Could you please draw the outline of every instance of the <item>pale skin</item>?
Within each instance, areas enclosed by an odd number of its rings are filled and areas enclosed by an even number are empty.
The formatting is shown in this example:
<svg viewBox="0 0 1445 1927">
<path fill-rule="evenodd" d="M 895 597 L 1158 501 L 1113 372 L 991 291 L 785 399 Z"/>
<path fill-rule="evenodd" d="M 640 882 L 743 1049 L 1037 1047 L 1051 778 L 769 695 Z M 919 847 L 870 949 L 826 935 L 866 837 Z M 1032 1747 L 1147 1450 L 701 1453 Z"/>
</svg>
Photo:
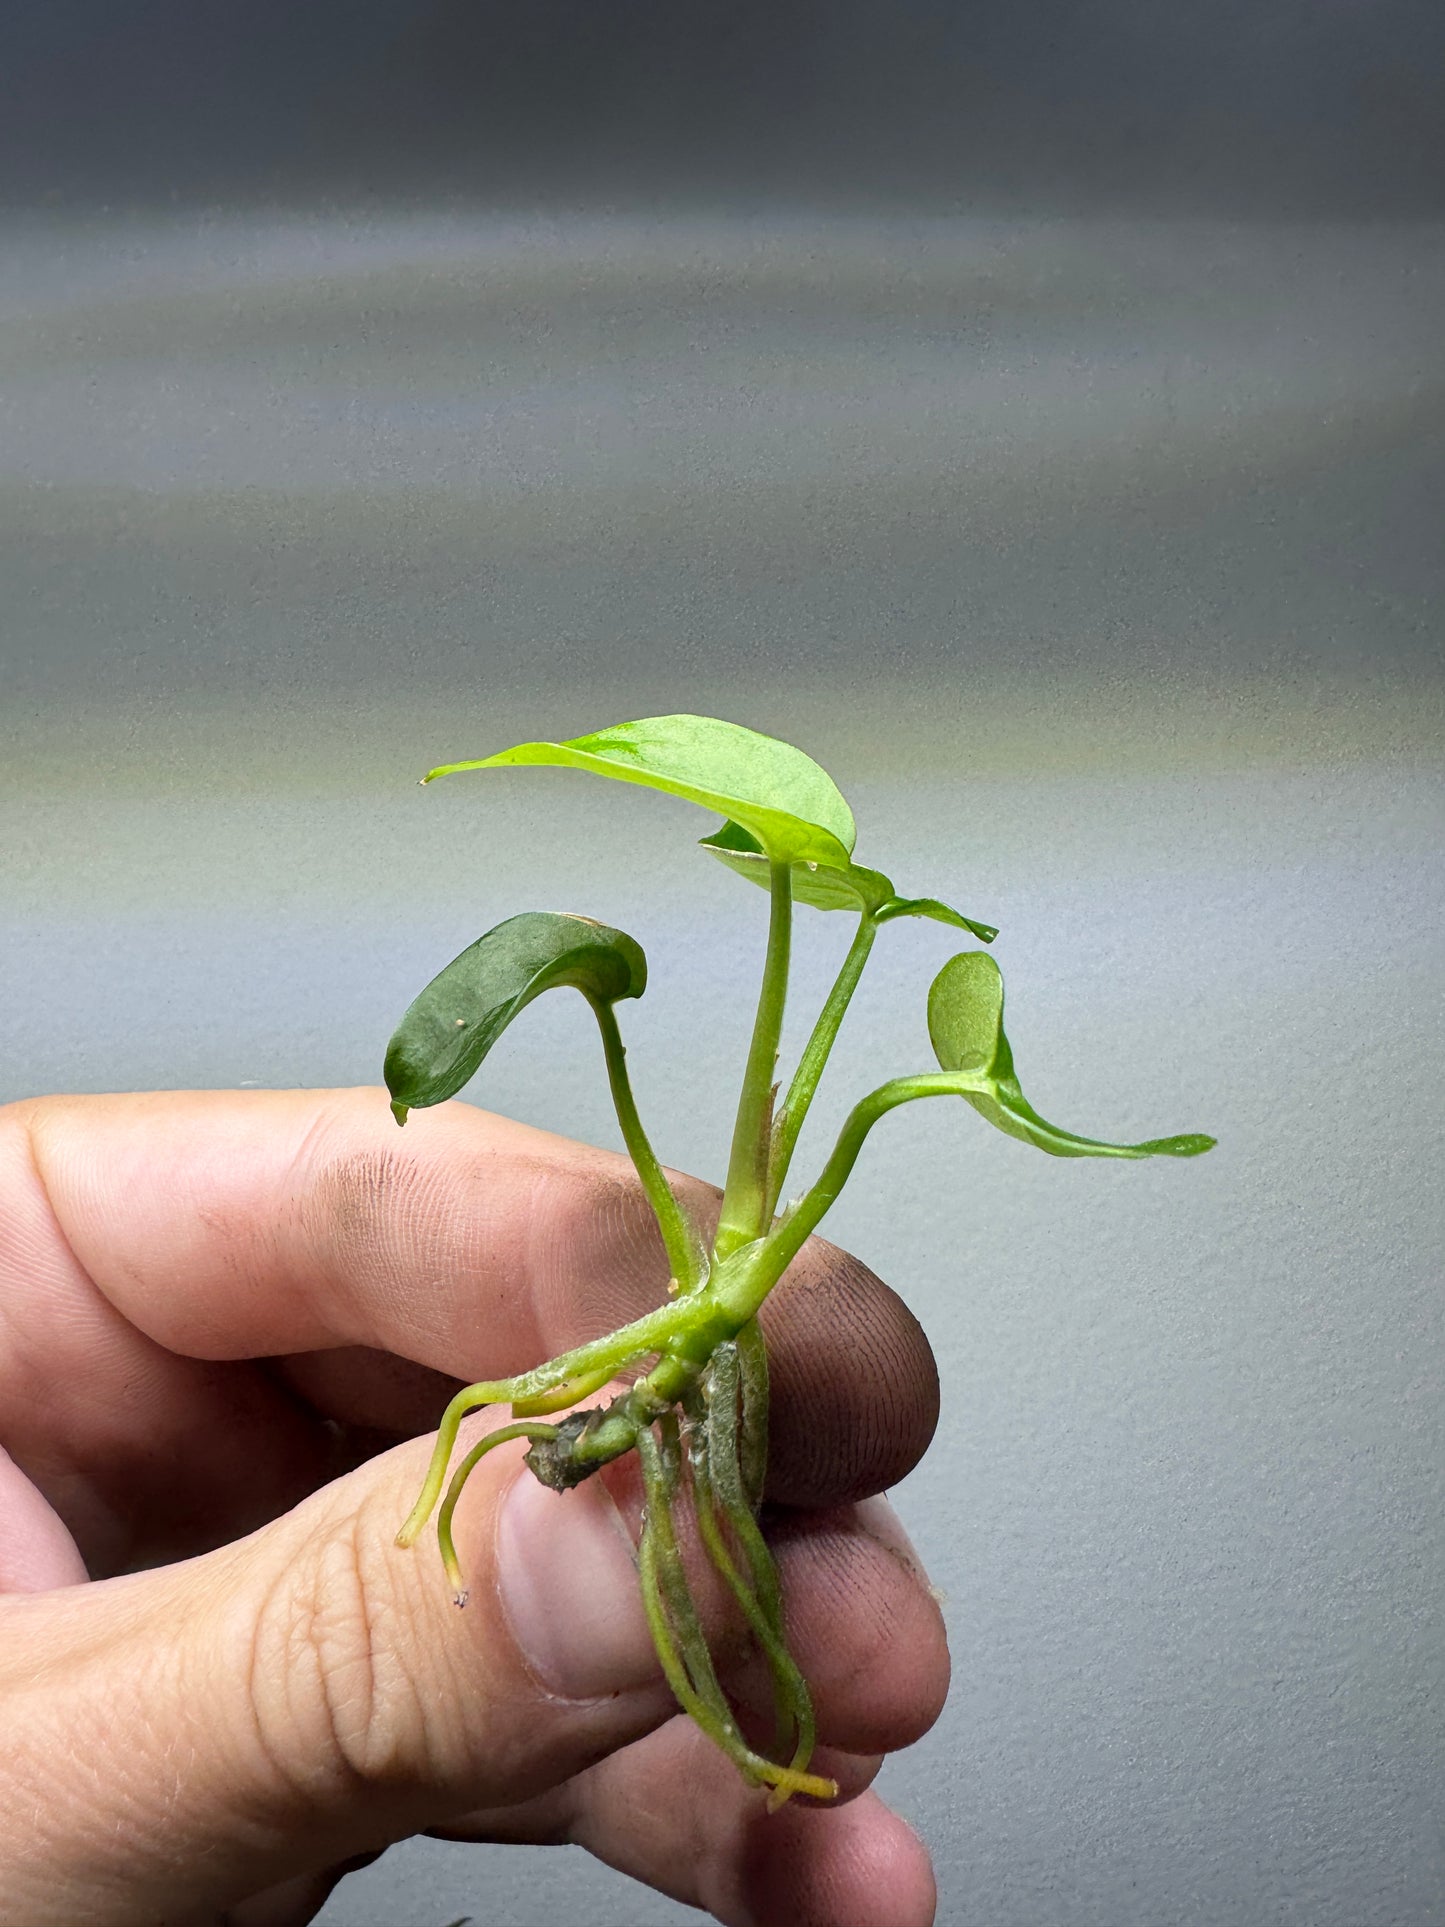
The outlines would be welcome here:
<svg viewBox="0 0 1445 1927">
<path fill-rule="evenodd" d="M 344 1868 L 419 1830 L 507 1841 L 569 1841 L 734 1927 L 928 1927 L 935 1907 L 924 1847 L 869 1788 L 883 1755 L 918 1738 L 938 1715 L 947 1685 L 947 1647 L 936 1601 L 881 1494 L 923 1455 L 937 1415 L 937 1379 L 925 1338 L 903 1302 L 845 1253 L 812 1239 L 764 1308 L 775 1390 L 766 1523 L 783 1578 L 790 1642 L 817 1704 L 820 1769 L 841 1783 L 835 1808 L 795 1800 L 775 1815 L 673 1703 L 649 1640 L 632 1567 L 636 1472 L 629 1459 L 565 1495 L 545 1491 L 521 1469 L 522 1442 L 501 1447 L 477 1468 L 454 1519 L 472 1600 L 457 1612 L 430 1544 L 400 1552 L 392 1541 L 424 1473 L 437 1418 L 458 1378 L 511 1375 L 640 1315 L 665 1299 L 667 1269 L 655 1223 L 627 1162 L 455 1103 L 428 1113 L 400 1141 L 381 1092 L 195 1094 L 39 1100 L 0 1110 L 0 1822 L 0 1926 L 293 1927 L 310 1919 Z M 728 1685 L 766 1735 L 771 1687 L 715 1592 L 706 1609 Z M 506 1416 L 486 1411 L 467 1422 L 470 1439 Z M 678 1180 L 700 1216 L 712 1194 Z"/>
</svg>

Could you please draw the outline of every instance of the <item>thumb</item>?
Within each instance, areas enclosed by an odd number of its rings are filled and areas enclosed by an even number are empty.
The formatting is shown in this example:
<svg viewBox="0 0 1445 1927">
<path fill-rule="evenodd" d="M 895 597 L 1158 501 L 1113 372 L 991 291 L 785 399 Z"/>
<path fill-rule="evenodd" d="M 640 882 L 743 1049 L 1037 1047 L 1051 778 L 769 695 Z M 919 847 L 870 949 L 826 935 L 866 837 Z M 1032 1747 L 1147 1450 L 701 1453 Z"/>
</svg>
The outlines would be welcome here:
<svg viewBox="0 0 1445 1927">
<path fill-rule="evenodd" d="M 371 1461 L 248 1538 L 180 1566 L 0 1601 L 0 1685 L 8 1741 L 0 1758 L 0 1863 L 20 1871 L 0 1895 L 0 1927 L 31 1927 L 83 1918 L 114 1927 L 216 1911 L 258 1890 L 481 1807 L 511 1804 L 550 1787 L 658 1724 L 674 1710 L 647 1636 L 627 1528 L 601 1478 L 561 1495 L 544 1489 L 520 1468 L 521 1441 L 488 1455 L 469 1482 L 453 1524 L 471 1603 L 458 1612 L 431 1545 L 398 1551 L 393 1537 L 423 1478 L 430 1442 L 417 1440 Z"/>
</svg>

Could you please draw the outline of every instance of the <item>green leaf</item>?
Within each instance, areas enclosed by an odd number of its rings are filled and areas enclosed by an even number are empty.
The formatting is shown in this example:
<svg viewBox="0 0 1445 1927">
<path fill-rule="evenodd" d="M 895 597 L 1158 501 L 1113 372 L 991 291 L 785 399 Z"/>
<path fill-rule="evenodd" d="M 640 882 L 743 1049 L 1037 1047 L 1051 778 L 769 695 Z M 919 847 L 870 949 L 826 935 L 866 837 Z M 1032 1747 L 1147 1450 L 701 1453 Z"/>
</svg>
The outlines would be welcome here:
<svg viewBox="0 0 1445 1927">
<path fill-rule="evenodd" d="M 857 835 L 851 812 L 832 780 L 816 762 L 791 745 L 720 719 L 674 714 L 625 723 L 566 742 L 528 742 L 483 759 L 446 765 L 429 772 L 425 781 L 460 771 L 515 765 L 549 765 L 574 767 L 679 796 L 730 817 L 749 831 L 762 851 L 779 860 L 847 865 Z"/>
<path fill-rule="evenodd" d="M 878 912 L 878 922 L 884 922 L 899 917 L 921 917 L 965 930 L 985 943 L 991 943 L 998 935 L 997 927 L 970 918 L 947 904 L 933 898 L 907 899 L 895 897 Z"/>
<path fill-rule="evenodd" d="M 977 1080 L 977 1087 L 959 1091 L 996 1128 L 1054 1155 L 1140 1158 L 1153 1155 L 1194 1156 L 1210 1149 L 1216 1140 L 1196 1133 L 1122 1145 L 1090 1139 L 1063 1130 L 1042 1119 L 1021 1092 L 1003 1022 L 1004 994 L 1002 975 L 996 962 L 983 952 L 967 952 L 954 957 L 940 972 L 929 992 L 928 1015 L 930 1035 L 941 1068 Z"/>
<path fill-rule="evenodd" d="M 990 942 L 998 935 L 996 927 L 976 921 L 936 899 L 900 899 L 891 880 L 883 873 L 848 862 L 842 865 L 811 861 L 792 864 L 792 892 L 795 900 L 821 910 L 840 910 L 872 914 L 879 923 L 903 916 L 925 917 L 968 931 L 984 942 Z M 728 821 L 710 836 L 701 840 L 701 846 L 738 874 L 766 888 L 770 887 L 768 859 L 755 838 L 737 821 Z"/>
<path fill-rule="evenodd" d="M 518 915 L 495 927 L 448 964 L 413 1001 L 389 1043 L 383 1072 L 398 1122 L 403 1124 L 409 1109 L 431 1106 L 455 1095 L 471 1078 L 498 1037 L 525 1006 L 547 989 L 570 986 L 604 1003 L 641 996 L 646 986 L 646 961 L 641 947 L 624 933 L 581 916 L 536 911 Z"/>
<path fill-rule="evenodd" d="M 842 865 L 803 860 L 791 864 L 794 900 L 825 910 L 873 911 L 893 895 L 890 881 L 879 873 L 845 861 Z M 736 873 L 766 889 L 770 888 L 770 860 L 756 837 L 737 821 L 729 820 L 711 835 L 701 840 L 699 845 Z"/>
</svg>

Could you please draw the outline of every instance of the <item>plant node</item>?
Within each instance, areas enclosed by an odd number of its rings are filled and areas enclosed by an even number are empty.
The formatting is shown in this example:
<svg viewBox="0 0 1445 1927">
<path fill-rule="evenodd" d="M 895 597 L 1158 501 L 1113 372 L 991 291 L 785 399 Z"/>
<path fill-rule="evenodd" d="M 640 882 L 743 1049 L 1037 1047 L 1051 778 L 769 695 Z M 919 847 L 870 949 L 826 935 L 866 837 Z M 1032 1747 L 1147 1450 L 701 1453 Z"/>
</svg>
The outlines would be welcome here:
<svg viewBox="0 0 1445 1927">
<path fill-rule="evenodd" d="M 570 1414 L 557 1425 L 552 1436 L 534 1443 L 525 1456 L 525 1463 L 541 1484 L 558 1492 L 572 1489 L 600 1470 L 604 1463 L 634 1448 L 635 1429 L 628 1435 L 619 1436 L 615 1450 L 590 1453 L 582 1457 L 578 1449 L 585 1436 L 594 1438 L 608 1414 L 607 1408 L 599 1407 Z"/>
</svg>

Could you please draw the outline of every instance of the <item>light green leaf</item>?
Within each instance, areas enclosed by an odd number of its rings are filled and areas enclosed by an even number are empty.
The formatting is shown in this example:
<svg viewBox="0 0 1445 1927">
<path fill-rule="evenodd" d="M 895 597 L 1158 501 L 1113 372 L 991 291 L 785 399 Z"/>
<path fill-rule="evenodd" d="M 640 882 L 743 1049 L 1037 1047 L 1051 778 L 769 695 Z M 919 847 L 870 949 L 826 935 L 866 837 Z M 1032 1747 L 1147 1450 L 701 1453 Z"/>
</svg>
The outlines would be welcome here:
<svg viewBox="0 0 1445 1927">
<path fill-rule="evenodd" d="M 433 979 L 410 1006 L 388 1045 L 383 1072 L 398 1122 L 403 1124 L 408 1110 L 437 1104 L 453 1096 L 467 1083 L 501 1033 L 527 1004 L 547 989 L 571 986 L 605 1003 L 641 996 L 647 984 L 643 949 L 627 934 L 578 915 L 536 912 L 509 918 L 464 950 Z"/>
<path fill-rule="evenodd" d="M 796 861 L 791 865 L 793 899 L 822 910 L 875 910 L 894 895 L 889 880 L 880 873 L 846 862 L 840 865 L 813 861 Z M 729 820 L 699 844 L 736 873 L 766 889 L 770 888 L 769 859 L 759 842 L 740 822 Z"/>
<path fill-rule="evenodd" d="M 936 899 L 906 899 L 898 897 L 891 879 L 882 873 L 850 862 L 843 865 L 814 862 L 792 863 L 792 892 L 795 900 L 821 910 L 840 910 L 872 914 L 879 923 L 903 916 L 924 917 L 967 930 L 984 942 L 991 942 L 997 935 L 996 927 L 975 921 Z M 733 871 L 766 889 L 769 885 L 769 861 L 754 837 L 737 821 L 728 821 L 700 844 Z"/>
<path fill-rule="evenodd" d="M 1054 1155 L 1138 1158 L 1155 1155 L 1194 1156 L 1210 1149 L 1216 1140 L 1196 1133 L 1122 1145 L 1082 1137 L 1050 1124 L 1035 1111 L 1020 1089 L 1003 1023 L 1004 993 L 1002 975 L 994 959 L 981 952 L 966 952 L 955 957 L 942 969 L 930 990 L 928 1012 L 930 1036 L 941 1068 L 977 1080 L 977 1087 L 959 1091 L 996 1128 Z"/>
<path fill-rule="evenodd" d="M 878 911 L 877 920 L 882 922 L 901 917 L 917 917 L 932 920 L 957 928 L 964 929 L 984 943 L 991 943 L 998 935 L 997 927 L 970 918 L 949 905 L 933 898 L 911 899 L 895 897 Z"/>
<path fill-rule="evenodd" d="M 856 835 L 853 817 L 832 779 L 816 762 L 791 745 L 720 719 L 674 714 L 625 723 L 566 742 L 528 742 L 480 760 L 446 765 L 430 772 L 424 781 L 461 771 L 515 765 L 549 765 L 574 767 L 682 797 L 732 818 L 750 832 L 760 849 L 779 860 L 847 865 Z"/>
</svg>

